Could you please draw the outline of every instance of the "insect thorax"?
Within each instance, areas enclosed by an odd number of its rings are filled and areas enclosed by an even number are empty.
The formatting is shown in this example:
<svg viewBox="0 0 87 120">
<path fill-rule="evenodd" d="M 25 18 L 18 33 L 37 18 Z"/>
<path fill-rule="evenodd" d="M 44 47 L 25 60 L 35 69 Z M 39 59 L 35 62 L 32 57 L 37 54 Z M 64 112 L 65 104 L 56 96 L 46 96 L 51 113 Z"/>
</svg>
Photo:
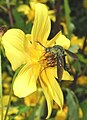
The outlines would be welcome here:
<svg viewBox="0 0 87 120">
<path fill-rule="evenodd" d="M 48 52 L 52 53 L 56 55 L 63 56 L 64 55 L 64 51 L 63 47 L 59 46 L 60 45 L 55 45 L 55 46 L 47 48 L 46 51 L 47 52 Z"/>
</svg>

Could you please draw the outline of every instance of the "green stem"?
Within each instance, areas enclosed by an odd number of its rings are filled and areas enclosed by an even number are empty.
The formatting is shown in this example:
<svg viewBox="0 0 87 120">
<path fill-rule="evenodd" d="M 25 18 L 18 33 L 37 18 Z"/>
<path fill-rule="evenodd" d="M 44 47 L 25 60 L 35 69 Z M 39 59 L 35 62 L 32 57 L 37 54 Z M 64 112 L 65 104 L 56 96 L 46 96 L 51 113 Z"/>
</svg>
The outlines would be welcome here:
<svg viewBox="0 0 87 120">
<path fill-rule="evenodd" d="M 7 109 L 5 115 L 4 120 L 6 120 L 9 109 L 11 102 L 12 93 L 13 85 L 15 77 L 15 75 L 14 75 L 11 86 L 9 95 L 9 99 Z"/>
<path fill-rule="evenodd" d="M 70 14 L 70 10 L 68 0 L 64 0 L 64 7 L 65 11 L 66 21 L 68 33 L 68 34 L 69 39 L 71 36 L 71 31 L 72 33 L 71 28 L 71 26 L 70 28 L 71 24 Z"/>
<path fill-rule="evenodd" d="M 13 77 L 10 90 L 9 97 L 9 99 L 6 112 L 4 119 L 5 120 L 6 120 L 8 113 L 11 102 L 12 93 L 14 81 L 17 75 L 23 66 L 22 64 L 16 71 Z"/>
<path fill-rule="evenodd" d="M 3 11 L 4 9 L 4 12 L 7 12 L 7 10 L 4 6 L 0 5 L 0 7 Z"/>
<path fill-rule="evenodd" d="M 0 51 L 0 92 L 1 104 L 1 120 L 3 120 L 3 101 L 2 88 L 2 74 L 1 61 L 1 49 Z"/>
</svg>

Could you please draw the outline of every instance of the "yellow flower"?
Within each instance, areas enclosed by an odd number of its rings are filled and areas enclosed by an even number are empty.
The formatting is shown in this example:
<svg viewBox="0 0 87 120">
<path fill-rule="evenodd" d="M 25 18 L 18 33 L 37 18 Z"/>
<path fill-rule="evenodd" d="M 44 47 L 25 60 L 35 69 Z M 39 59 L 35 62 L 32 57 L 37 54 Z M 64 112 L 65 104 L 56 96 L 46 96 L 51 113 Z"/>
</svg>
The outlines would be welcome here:
<svg viewBox="0 0 87 120">
<path fill-rule="evenodd" d="M 13 114 L 18 116 L 14 117 L 14 120 L 24 120 L 24 117 L 21 115 L 17 115 L 18 111 L 18 107 L 10 107 L 8 113 L 8 117 L 7 115 L 6 120 L 9 120 L 9 116 L 13 116 Z M 6 112 L 7 107 L 3 107 L 3 119 L 4 119 Z M 2 110 L 0 107 L 0 114 Z M 1 113 L 0 115 L 0 120 L 1 120 Z"/>
<path fill-rule="evenodd" d="M 30 95 L 24 98 L 24 103 L 29 106 L 34 106 L 39 102 L 41 95 L 41 90 L 39 89 Z"/>
<path fill-rule="evenodd" d="M 67 117 L 68 107 L 66 106 L 65 105 L 63 109 L 58 111 L 56 115 L 55 120 L 66 120 Z"/>
<path fill-rule="evenodd" d="M 45 3 L 49 0 L 30 0 L 30 2 L 32 2 L 39 3 L 37 2 L 41 3 Z"/>
<path fill-rule="evenodd" d="M 59 106 L 61 110 L 62 109 L 63 103 L 63 94 L 59 85 L 55 77 L 57 73 L 56 72 L 56 68 L 55 64 L 54 67 L 49 66 L 46 64 L 50 61 L 47 58 L 47 56 L 45 48 L 42 46 L 49 47 L 54 46 L 56 42 L 56 44 L 60 45 L 65 48 L 68 49 L 70 45 L 70 41 L 60 32 L 53 38 L 49 41 L 47 41 L 47 39 L 49 35 L 51 29 L 51 25 L 50 20 L 48 16 L 48 11 L 45 5 L 39 3 L 35 5 L 35 18 L 31 33 L 32 34 L 26 34 L 22 31 L 19 29 L 11 29 L 6 32 L 2 38 L 2 45 L 3 45 L 5 49 L 6 55 L 12 66 L 13 70 L 16 70 L 21 64 L 25 64 L 23 68 L 20 71 L 14 82 L 13 88 L 14 92 L 15 95 L 21 98 L 21 97 L 25 97 L 36 91 L 38 86 L 37 85 L 38 82 L 43 90 L 45 97 L 47 101 L 48 109 L 48 114 L 47 119 L 50 115 L 52 110 L 53 103 L 53 99 Z M 63 76 L 64 80 L 72 80 L 72 78 L 67 71 L 64 70 Z"/>
<path fill-rule="evenodd" d="M 55 120 L 66 120 L 68 112 L 70 112 L 68 110 L 68 106 L 65 105 L 63 109 L 62 110 L 58 110 L 58 111 L 56 115 Z M 79 106 L 79 118 L 82 118 L 83 116 L 83 112 L 81 108 Z"/>
<path fill-rule="evenodd" d="M 83 0 L 83 6 L 86 10 L 87 8 L 87 0 Z"/>
<path fill-rule="evenodd" d="M 83 38 L 79 38 L 76 36 L 72 36 L 71 41 L 71 46 L 74 45 L 78 45 L 78 46 L 81 50 L 83 48 L 84 40 L 84 36 Z"/>
<path fill-rule="evenodd" d="M 23 12 L 24 14 L 25 15 L 26 15 L 28 19 L 27 22 L 32 21 L 34 20 L 35 12 L 34 8 L 35 10 L 34 6 L 35 8 L 35 4 L 34 3 L 30 3 L 30 8 L 28 5 L 24 4 L 20 5 L 18 8 L 18 12 Z"/>
<path fill-rule="evenodd" d="M 62 22 L 60 24 L 63 28 L 64 34 L 67 35 L 68 35 L 68 32 L 66 23 Z"/>
<path fill-rule="evenodd" d="M 86 85 L 87 83 L 87 76 L 83 76 L 83 75 L 79 77 L 78 78 L 76 83 L 80 85 Z"/>
<path fill-rule="evenodd" d="M 87 54 L 87 45 L 84 50 L 84 53 Z"/>
<path fill-rule="evenodd" d="M 23 4 L 18 7 L 18 12 L 23 12 L 25 16 L 26 14 L 27 18 L 29 19 L 27 20 L 28 23 L 29 21 L 33 21 L 35 16 L 35 4 L 36 2 L 30 2 L 29 5 Z M 50 18 L 52 21 L 55 21 L 55 11 L 54 10 L 49 10 L 48 14 L 49 13 Z M 31 5 L 29 6 L 29 5 Z M 47 6 L 46 6 L 48 8 Z"/>
</svg>

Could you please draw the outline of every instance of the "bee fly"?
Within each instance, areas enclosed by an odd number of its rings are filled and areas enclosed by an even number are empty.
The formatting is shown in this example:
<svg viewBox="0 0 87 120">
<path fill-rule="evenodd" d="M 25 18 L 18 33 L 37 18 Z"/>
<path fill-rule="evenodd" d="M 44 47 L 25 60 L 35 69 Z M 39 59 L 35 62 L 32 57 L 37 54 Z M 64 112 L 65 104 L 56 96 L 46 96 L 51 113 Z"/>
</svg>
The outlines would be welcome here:
<svg viewBox="0 0 87 120">
<path fill-rule="evenodd" d="M 48 66 L 51 67 L 57 66 L 57 76 L 59 81 L 61 81 L 63 74 L 63 69 L 67 70 L 67 66 L 65 58 L 66 55 L 65 52 L 69 54 L 72 58 L 74 58 L 75 61 L 77 58 L 76 54 L 73 53 L 65 49 L 61 46 L 59 45 L 55 45 L 51 47 L 47 47 L 47 48 L 44 46 L 38 41 L 36 42 L 38 43 L 45 48 L 46 53 L 44 53 L 48 55 L 46 55 L 46 59 L 48 60 Z"/>
</svg>

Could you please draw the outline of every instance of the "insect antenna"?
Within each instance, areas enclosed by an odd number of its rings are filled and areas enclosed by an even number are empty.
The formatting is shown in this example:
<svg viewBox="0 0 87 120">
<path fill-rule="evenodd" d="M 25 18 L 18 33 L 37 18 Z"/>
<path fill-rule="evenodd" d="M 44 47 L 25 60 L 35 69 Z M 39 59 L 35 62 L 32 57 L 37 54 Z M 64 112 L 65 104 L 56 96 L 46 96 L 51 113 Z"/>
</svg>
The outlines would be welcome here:
<svg viewBox="0 0 87 120">
<path fill-rule="evenodd" d="M 47 48 L 38 41 L 35 41 L 38 43 L 43 47 L 46 49 Z"/>
</svg>

